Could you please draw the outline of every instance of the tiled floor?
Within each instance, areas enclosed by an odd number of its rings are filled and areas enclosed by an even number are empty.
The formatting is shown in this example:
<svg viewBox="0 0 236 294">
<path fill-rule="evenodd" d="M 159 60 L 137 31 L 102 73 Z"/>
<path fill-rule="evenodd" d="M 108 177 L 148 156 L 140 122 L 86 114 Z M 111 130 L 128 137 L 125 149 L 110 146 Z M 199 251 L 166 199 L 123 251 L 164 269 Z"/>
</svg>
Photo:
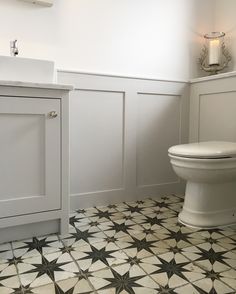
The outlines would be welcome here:
<svg viewBox="0 0 236 294">
<path fill-rule="evenodd" d="M 90 293 L 107 294 L 132 293 L 143 294 L 166 293 L 173 294 L 177 293 L 184 294 L 215 294 L 236 293 L 236 231 L 231 227 L 220 230 L 199 230 L 187 228 L 177 222 L 177 216 L 182 204 L 182 198 L 172 195 L 157 201 L 150 199 L 129 203 L 123 203 L 106 207 L 99 207 L 82 210 L 72 213 L 70 220 L 70 234 L 62 237 L 54 235 L 0 245 L 0 294 L 11 293 L 63 294 Z"/>
</svg>

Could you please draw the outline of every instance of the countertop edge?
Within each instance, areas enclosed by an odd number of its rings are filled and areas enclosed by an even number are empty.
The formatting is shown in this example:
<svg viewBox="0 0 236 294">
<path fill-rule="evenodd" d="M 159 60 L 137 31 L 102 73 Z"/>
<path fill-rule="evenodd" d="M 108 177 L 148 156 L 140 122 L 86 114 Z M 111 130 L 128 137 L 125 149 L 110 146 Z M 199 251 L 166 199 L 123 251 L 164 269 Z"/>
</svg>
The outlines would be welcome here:
<svg viewBox="0 0 236 294">
<path fill-rule="evenodd" d="M 46 89 L 59 90 L 70 91 L 74 89 L 75 88 L 71 85 L 67 85 L 54 83 L 42 83 L 30 82 L 14 81 L 0 80 L 0 86 L 20 87 L 25 88 L 31 88 Z"/>
</svg>

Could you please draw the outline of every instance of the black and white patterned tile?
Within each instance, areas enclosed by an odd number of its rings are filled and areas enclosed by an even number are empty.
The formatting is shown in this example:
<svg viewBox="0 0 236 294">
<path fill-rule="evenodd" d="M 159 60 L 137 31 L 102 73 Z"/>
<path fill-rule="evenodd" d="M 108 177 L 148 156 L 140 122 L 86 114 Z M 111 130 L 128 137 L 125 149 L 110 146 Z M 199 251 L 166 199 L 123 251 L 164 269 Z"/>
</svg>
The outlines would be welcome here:
<svg viewBox="0 0 236 294">
<path fill-rule="evenodd" d="M 163 253 L 168 251 L 168 247 L 167 244 L 162 241 L 157 239 L 156 237 L 151 235 L 146 237 L 142 234 L 140 235 L 132 236 L 128 236 L 120 239 L 116 242 L 117 246 L 123 250 L 128 257 L 140 259 L 155 254 Z"/>
<path fill-rule="evenodd" d="M 18 264 L 18 270 L 20 275 L 19 275 L 21 283 L 24 287 L 36 288 L 43 285 L 47 284 L 51 284 L 52 282 L 56 282 L 74 277 L 79 274 L 79 270 L 76 264 L 73 260 L 71 256 L 67 253 L 56 252 L 56 253 L 28 258 L 23 260 L 23 262 Z"/>
<path fill-rule="evenodd" d="M 75 247 L 79 246 L 83 246 L 87 244 L 92 244 L 94 243 L 103 241 L 106 237 L 106 236 L 97 226 L 89 225 L 85 225 L 87 226 L 71 227 L 70 228 L 70 233 L 67 235 L 62 236 L 61 239 L 64 245 L 68 247 L 72 247 L 71 246 Z"/>
<path fill-rule="evenodd" d="M 108 208 L 103 206 L 101 207 L 97 207 L 96 210 L 93 215 L 88 218 L 92 221 L 95 221 L 99 223 L 105 222 L 118 220 L 123 218 L 124 217 L 123 213 L 119 212 L 116 209 L 112 208 Z"/>
<path fill-rule="evenodd" d="M 13 258 L 14 258 L 14 257 L 11 244 L 9 243 L 4 243 L 6 244 L 1 244 L 0 247 L 0 264 L 5 263 L 11 263 Z"/>
<path fill-rule="evenodd" d="M 88 278 L 92 284 L 97 291 L 102 294 L 105 293 L 150 293 L 150 289 L 155 294 L 154 290 L 159 285 L 152 279 L 147 275 L 145 273 L 139 266 L 135 265 L 124 264 L 113 268 L 108 268 L 101 271 L 95 272 Z"/>
<path fill-rule="evenodd" d="M 111 242 L 104 241 L 104 242 L 92 244 L 86 246 L 82 246 L 71 252 L 72 257 L 75 259 L 79 266 L 83 271 L 92 272 L 100 270 L 110 266 L 110 267 L 118 265 L 126 262 L 127 257 L 124 252 L 123 253 L 115 243 Z"/>
<path fill-rule="evenodd" d="M 76 294 L 81 293 L 88 294 L 92 293 L 99 294 L 131 294 L 135 293 L 140 294 L 146 293 L 153 294 L 231 294 L 236 293 L 236 226 L 210 230 L 199 230 L 186 227 L 178 222 L 178 214 L 183 204 L 183 198 L 175 195 L 168 195 L 155 200 L 149 198 L 133 202 L 127 202 L 78 210 L 70 214 L 70 230 L 67 236 L 49 235 L 0 245 L 0 293 L 31 294 Z"/>
<path fill-rule="evenodd" d="M 16 261 L 21 259 L 33 257 L 53 253 L 59 251 L 63 248 L 63 245 L 56 235 L 48 235 L 50 236 L 42 237 L 36 237 L 29 239 L 21 241 L 18 241 L 12 242 L 13 253 L 15 258 L 16 258 Z"/>
<path fill-rule="evenodd" d="M 230 268 L 235 268 L 236 266 L 236 254 L 216 244 L 202 243 L 204 244 L 199 244 L 196 246 L 189 247 L 183 250 L 183 255 L 190 259 L 191 260 L 196 264 L 202 268 L 208 271 L 222 272 L 225 271 L 230 270 Z"/>
<path fill-rule="evenodd" d="M 140 233 L 142 233 L 141 232 L 143 228 L 132 220 L 120 219 L 122 220 L 117 220 L 104 223 L 99 225 L 100 230 L 101 230 L 109 237 L 121 238 L 126 236 L 129 235 L 134 235 Z"/>
<path fill-rule="evenodd" d="M 28 285 L 26 287 L 22 287 L 25 294 L 77 294 L 81 293 L 86 294 L 95 293 L 95 291 L 91 284 L 89 283 L 85 277 L 81 276 L 77 276 L 73 278 L 70 278 L 56 282 L 51 283 L 40 286 L 35 288 Z"/>
<path fill-rule="evenodd" d="M 162 236 L 163 240 L 171 246 L 177 246 L 182 248 L 203 243 L 204 241 L 203 237 L 196 231 L 193 229 L 186 227 L 182 225 L 178 225 L 166 228 L 167 231 L 166 236 Z"/>
<path fill-rule="evenodd" d="M 0 293 L 21 293 L 21 286 L 18 274 L 17 273 L 17 269 L 14 263 L 1 263 L 0 266 Z"/>
<path fill-rule="evenodd" d="M 84 215 L 83 214 L 79 214 L 75 212 L 74 212 L 70 214 L 69 219 L 69 224 L 74 227 L 79 226 L 83 226 L 88 224 L 89 222 L 90 224 L 90 219 Z"/>
<path fill-rule="evenodd" d="M 181 294 L 187 294 L 191 293 L 198 294 L 235 294 L 235 291 L 230 287 L 218 280 L 213 281 L 210 279 L 203 279 L 190 283 L 189 283 L 185 285 L 178 288 L 176 288 L 174 293 Z"/>
<path fill-rule="evenodd" d="M 163 287 L 173 289 L 177 287 L 181 286 L 190 282 L 204 278 L 204 270 L 196 266 L 180 253 L 167 252 L 159 255 L 153 255 L 149 257 L 142 259 L 140 265 L 145 271 L 147 273 L 159 284 Z"/>
</svg>

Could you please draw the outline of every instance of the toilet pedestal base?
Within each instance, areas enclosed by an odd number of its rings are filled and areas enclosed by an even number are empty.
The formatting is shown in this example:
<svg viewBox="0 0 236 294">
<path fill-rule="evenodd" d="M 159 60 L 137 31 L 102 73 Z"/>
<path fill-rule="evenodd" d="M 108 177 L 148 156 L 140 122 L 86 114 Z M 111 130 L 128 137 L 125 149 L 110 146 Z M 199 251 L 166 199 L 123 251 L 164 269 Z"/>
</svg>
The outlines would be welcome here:
<svg viewBox="0 0 236 294">
<path fill-rule="evenodd" d="M 220 183 L 196 183 L 188 181 L 186 186 L 186 190 L 184 204 L 183 208 L 179 215 L 179 221 L 184 224 L 188 226 L 200 228 L 213 228 L 220 227 L 228 225 L 236 224 L 236 182 Z"/>
</svg>

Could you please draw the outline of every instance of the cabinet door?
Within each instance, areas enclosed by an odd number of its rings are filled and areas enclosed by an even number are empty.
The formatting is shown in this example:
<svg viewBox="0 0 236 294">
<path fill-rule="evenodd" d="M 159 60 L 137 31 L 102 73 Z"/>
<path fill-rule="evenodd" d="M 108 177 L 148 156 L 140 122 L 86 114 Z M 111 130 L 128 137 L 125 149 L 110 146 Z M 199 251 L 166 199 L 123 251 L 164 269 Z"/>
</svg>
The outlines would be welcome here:
<svg viewBox="0 0 236 294">
<path fill-rule="evenodd" d="M 5 97 L 0 97 L 0 217 L 14 216 L 51 210 L 59 209 L 61 205 L 60 184 L 60 99 Z M 50 111 L 56 111 L 57 117 L 50 116 Z"/>
</svg>

